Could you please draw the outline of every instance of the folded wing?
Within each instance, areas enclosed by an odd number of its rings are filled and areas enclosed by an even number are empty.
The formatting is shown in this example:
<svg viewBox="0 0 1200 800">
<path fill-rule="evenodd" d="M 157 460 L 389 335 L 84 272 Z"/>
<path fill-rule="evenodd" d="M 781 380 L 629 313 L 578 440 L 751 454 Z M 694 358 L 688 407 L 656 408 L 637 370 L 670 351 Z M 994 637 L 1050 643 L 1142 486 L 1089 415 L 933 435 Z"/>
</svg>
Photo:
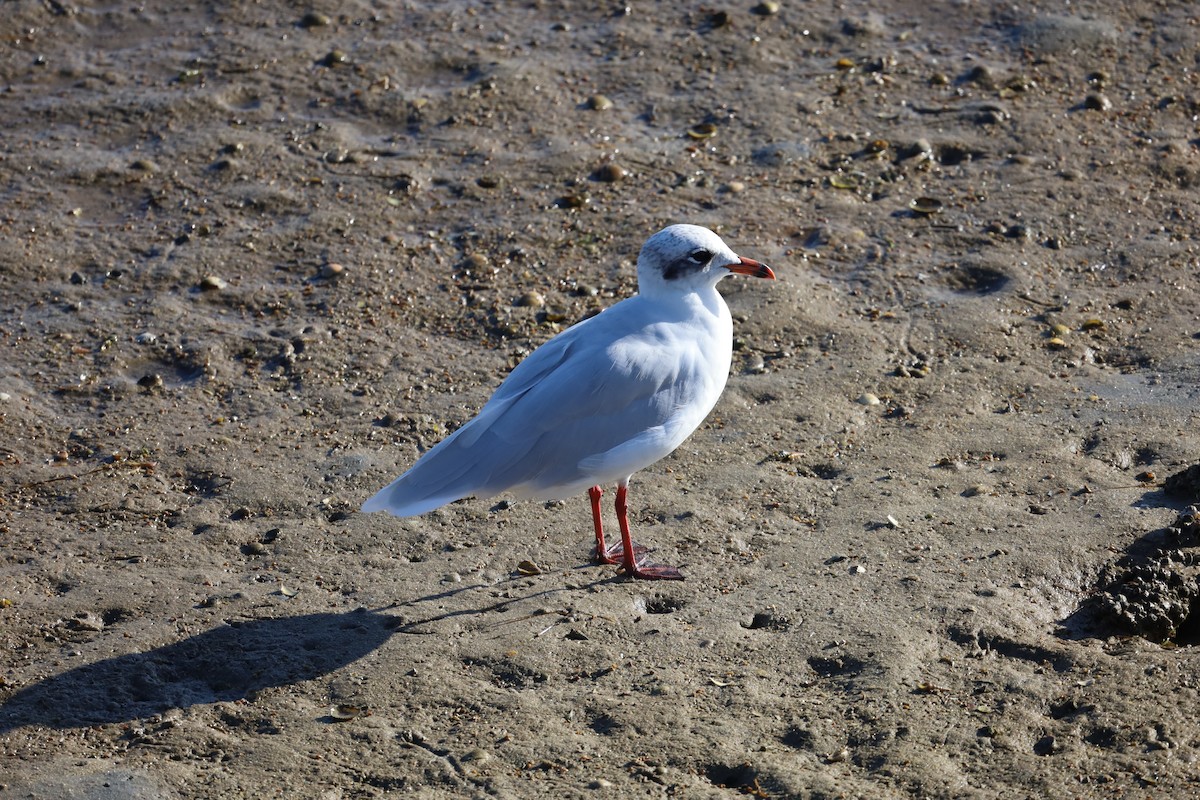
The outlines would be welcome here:
<svg viewBox="0 0 1200 800">
<path fill-rule="evenodd" d="M 662 453 L 655 449 L 655 438 L 683 402 L 678 393 L 689 383 L 677 381 L 679 355 L 648 340 L 645 331 L 615 323 L 614 312 L 629 312 L 619 306 L 570 329 L 541 347 L 514 369 L 478 415 L 425 454 L 405 473 L 365 503 L 363 512 L 385 510 L 398 516 L 418 515 L 467 496 L 485 497 L 507 491 L 520 496 L 567 497 L 595 482 L 608 482 L 596 476 L 597 459 L 623 445 L 627 451 L 632 432 L 643 439 L 650 464 L 674 448 L 674 443 Z M 605 335 L 605 331 L 626 331 L 621 337 Z M 646 357 L 654 361 L 654 369 L 647 369 Z M 604 326 L 592 324 L 606 317 Z"/>
</svg>

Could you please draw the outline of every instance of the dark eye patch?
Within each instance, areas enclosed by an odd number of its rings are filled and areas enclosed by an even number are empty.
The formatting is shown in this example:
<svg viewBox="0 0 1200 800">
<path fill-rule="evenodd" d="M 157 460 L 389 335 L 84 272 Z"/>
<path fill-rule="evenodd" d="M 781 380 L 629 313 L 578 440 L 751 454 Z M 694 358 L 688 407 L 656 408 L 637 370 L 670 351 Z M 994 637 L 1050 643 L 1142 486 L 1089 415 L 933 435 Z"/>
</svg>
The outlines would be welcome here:
<svg viewBox="0 0 1200 800">
<path fill-rule="evenodd" d="M 715 254 L 703 249 L 699 249 L 667 265 L 663 272 L 663 279 L 668 280 L 673 280 L 689 274 L 701 271 L 711 261 Z"/>
</svg>

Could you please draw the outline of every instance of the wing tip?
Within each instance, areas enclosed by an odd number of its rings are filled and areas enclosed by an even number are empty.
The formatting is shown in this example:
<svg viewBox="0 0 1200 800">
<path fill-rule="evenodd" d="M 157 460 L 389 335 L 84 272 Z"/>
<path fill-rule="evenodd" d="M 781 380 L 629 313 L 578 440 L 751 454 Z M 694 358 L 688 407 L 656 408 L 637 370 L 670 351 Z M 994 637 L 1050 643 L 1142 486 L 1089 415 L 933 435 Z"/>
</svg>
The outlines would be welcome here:
<svg viewBox="0 0 1200 800">
<path fill-rule="evenodd" d="M 360 508 L 360 513 L 368 514 L 381 511 L 385 511 L 396 517 L 410 517 L 422 515 L 462 498 L 456 497 L 450 497 L 422 498 L 414 500 L 394 502 L 387 497 L 388 487 L 365 501 Z"/>
</svg>

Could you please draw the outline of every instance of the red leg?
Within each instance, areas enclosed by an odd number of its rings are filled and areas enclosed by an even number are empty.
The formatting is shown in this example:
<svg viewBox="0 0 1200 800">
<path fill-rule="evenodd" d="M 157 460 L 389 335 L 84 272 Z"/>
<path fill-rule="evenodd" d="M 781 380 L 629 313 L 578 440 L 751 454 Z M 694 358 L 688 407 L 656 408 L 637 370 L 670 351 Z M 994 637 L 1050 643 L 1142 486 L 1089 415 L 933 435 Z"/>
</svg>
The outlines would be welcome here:
<svg viewBox="0 0 1200 800">
<path fill-rule="evenodd" d="M 587 491 L 590 500 L 596 537 L 595 559 L 598 563 L 609 564 L 621 564 L 624 550 L 621 542 L 608 546 L 604 537 L 600 502 L 603 492 L 601 486 L 593 486 Z M 641 545 L 633 544 L 634 556 L 640 556 L 647 551 Z"/>
<path fill-rule="evenodd" d="M 683 580 L 684 576 L 679 570 L 672 566 L 644 563 L 643 559 L 637 557 L 637 549 L 632 540 L 627 515 L 627 478 L 618 485 L 615 507 L 622 538 L 622 567 L 625 574 L 635 578 L 673 580 Z"/>
<path fill-rule="evenodd" d="M 599 563 L 612 564 L 620 563 L 617 557 L 609 553 L 604 537 L 600 503 L 603 492 L 601 486 L 593 486 L 588 491 L 593 518 L 596 538 L 595 558 Z"/>
</svg>

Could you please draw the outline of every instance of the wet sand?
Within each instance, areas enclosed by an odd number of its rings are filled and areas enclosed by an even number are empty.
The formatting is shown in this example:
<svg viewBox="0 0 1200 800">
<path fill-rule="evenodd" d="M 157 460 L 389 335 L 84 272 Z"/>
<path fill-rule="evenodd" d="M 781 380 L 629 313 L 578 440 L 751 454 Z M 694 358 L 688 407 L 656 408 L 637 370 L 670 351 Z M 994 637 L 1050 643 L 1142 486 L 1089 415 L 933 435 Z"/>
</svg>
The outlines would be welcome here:
<svg viewBox="0 0 1200 800">
<path fill-rule="evenodd" d="M 868 14 L 836 4 L 685 5 L 349 3 L 332 10 L 283 4 L 102 7 L 6 3 L 0 84 L 5 123 L 0 171 L 0 637 L 0 794 L 15 797 L 466 797 L 1126 798 L 1188 796 L 1197 791 L 1196 526 L 1186 509 L 1200 497 L 1163 482 L 1200 460 L 1200 315 L 1197 311 L 1197 21 L 1184 4 L 1081 3 L 1067 16 L 982 4 L 881 2 Z M 646 236 L 674 221 L 714 227 L 738 253 L 770 263 L 781 280 L 722 282 L 735 322 L 734 371 L 714 414 L 675 454 L 633 478 L 630 510 L 637 537 L 687 574 L 685 583 L 634 582 L 591 562 L 587 498 L 552 504 L 469 500 L 413 520 L 358 514 L 359 504 L 480 407 L 510 367 L 560 329 L 636 291 L 633 261 Z"/>
</svg>

